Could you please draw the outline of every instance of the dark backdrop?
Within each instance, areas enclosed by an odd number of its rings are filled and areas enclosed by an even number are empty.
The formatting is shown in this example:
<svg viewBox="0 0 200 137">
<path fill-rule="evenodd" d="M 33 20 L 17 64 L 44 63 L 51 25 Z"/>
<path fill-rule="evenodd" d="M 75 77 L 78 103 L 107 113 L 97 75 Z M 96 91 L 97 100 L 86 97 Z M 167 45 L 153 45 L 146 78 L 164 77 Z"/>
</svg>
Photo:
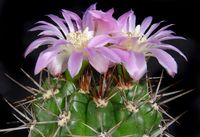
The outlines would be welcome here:
<svg viewBox="0 0 200 137">
<path fill-rule="evenodd" d="M 132 8 L 135 12 L 137 16 L 137 20 L 141 22 L 143 18 L 150 15 L 154 17 L 154 22 L 162 20 L 166 20 L 168 24 L 172 23 L 177 25 L 171 28 L 179 35 L 181 35 L 189 39 L 186 41 L 173 41 L 171 42 L 184 52 L 188 58 L 188 62 L 184 61 L 181 57 L 176 54 L 172 53 L 175 57 L 179 66 L 179 74 L 173 79 L 165 75 L 163 86 L 168 85 L 176 81 L 182 80 L 175 88 L 178 89 L 190 89 L 195 88 L 195 91 L 169 104 L 169 111 L 174 117 L 187 110 L 187 113 L 179 120 L 182 125 L 175 124 L 170 128 L 170 132 L 177 137 L 200 137 L 200 96 L 199 92 L 200 86 L 200 77 L 199 68 L 200 58 L 199 54 L 200 50 L 199 39 L 200 23 L 199 19 L 200 17 L 199 10 L 200 6 L 197 0 L 100 0 L 96 1 L 78 0 L 20 0 L 0 0 L 0 97 L 0 128 L 4 128 L 8 126 L 6 122 L 15 120 L 12 115 L 12 111 L 3 100 L 2 97 L 6 98 L 10 101 L 15 101 L 27 95 L 25 91 L 20 88 L 5 77 L 3 73 L 7 73 L 17 80 L 30 85 L 32 83 L 20 73 L 20 68 L 25 69 L 29 74 L 33 75 L 33 71 L 38 52 L 35 52 L 26 59 L 24 59 L 23 54 L 28 44 L 35 39 L 36 35 L 26 31 L 31 28 L 37 20 L 47 19 L 43 16 L 50 13 L 59 14 L 61 9 L 67 9 L 76 12 L 81 15 L 89 5 L 96 2 L 98 3 L 97 7 L 100 9 L 107 10 L 113 7 L 115 8 L 115 17 L 116 17 Z M 6 134 L 0 134 L 0 137 L 22 137 L 26 137 L 26 131 L 20 131 Z M 154 59 L 152 63 L 148 66 L 152 73 L 157 77 L 160 73 L 160 68 L 157 64 Z"/>
</svg>

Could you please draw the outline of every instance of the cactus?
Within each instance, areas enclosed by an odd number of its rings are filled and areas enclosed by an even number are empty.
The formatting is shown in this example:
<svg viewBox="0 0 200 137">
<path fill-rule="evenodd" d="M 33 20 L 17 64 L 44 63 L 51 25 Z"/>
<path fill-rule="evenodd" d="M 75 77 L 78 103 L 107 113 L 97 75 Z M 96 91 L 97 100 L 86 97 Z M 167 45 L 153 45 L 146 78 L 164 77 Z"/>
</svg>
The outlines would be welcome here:
<svg viewBox="0 0 200 137">
<path fill-rule="evenodd" d="M 15 107 L 8 102 L 10 106 L 14 108 L 19 115 L 18 119 L 24 124 L 17 128 L 6 129 L 1 131 L 7 131 L 27 128 L 30 129 L 29 133 L 29 137 L 72 137 L 70 136 L 79 137 L 93 136 L 102 137 L 123 137 L 127 136 L 134 137 L 155 137 L 170 134 L 165 131 L 165 129 L 177 120 L 180 116 L 176 118 L 171 117 L 165 110 L 161 108 L 162 105 L 172 100 L 190 92 L 190 91 L 179 94 L 178 93 L 183 90 L 159 94 L 164 91 L 160 87 L 162 76 L 158 78 L 159 82 L 155 88 L 152 86 L 150 78 L 147 78 L 148 81 L 136 82 L 130 81 L 125 82 L 119 81 L 110 83 L 113 75 L 110 78 L 105 76 L 100 76 L 99 82 L 95 83 L 91 79 L 91 74 L 86 73 L 86 74 L 81 75 L 82 79 L 78 82 L 69 81 L 62 77 L 47 77 L 41 84 L 41 85 L 32 79 L 38 88 L 32 88 L 23 86 L 9 76 L 9 78 L 33 94 L 25 100 L 18 102 Z M 177 95 L 165 100 L 159 101 L 159 97 L 163 97 L 175 94 Z M 171 119 L 169 123 L 164 122 L 167 119 Z M 31 78 L 27 73 L 23 71 L 29 78 Z M 165 90 L 171 87 L 169 85 Z M 91 86 L 95 84 L 96 87 Z"/>
<path fill-rule="evenodd" d="M 37 82 L 24 71 L 25 75 L 38 87 L 36 88 L 25 86 L 6 75 L 13 81 L 33 95 L 19 102 L 14 106 L 6 100 L 11 107 L 20 115 L 15 117 L 23 124 L 19 127 L 0 130 L 0 132 L 24 129 L 29 129 L 29 137 L 91 137 L 95 136 L 100 137 L 153 137 L 169 135 L 165 130 L 181 116 L 173 118 L 161 106 L 181 96 L 190 92 L 173 91 L 169 93 L 163 93 L 163 91 L 170 88 L 171 86 L 164 89 L 160 89 L 163 73 L 157 78 L 152 78 L 147 75 L 143 78 L 147 68 L 146 63 L 149 56 L 154 56 L 172 77 L 177 73 L 177 65 L 173 58 L 163 50 L 168 49 L 176 51 L 185 58 L 184 54 L 176 48 L 170 45 L 163 43 L 164 40 L 173 39 L 184 39 L 179 36 L 174 36 L 172 31 L 166 30 L 169 26 L 164 27 L 151 35 L 150 34 L 158 27 L 160 23 L 150 25 L 152 21 L 152 17 L 147 17 L 141 25 L 135 25 L 135 16 L 132 10 L 124 14 L 117 20 L 112 17 L 113 9 L 106 12 L 96 10 L 96 5 L 91 5 L 85 13 L 82 20 L 76 14 L 69 11 L 63 10 L 63 14 L 64 20 L 54 15 L 48 15 L 57 26 L 44 21 L 37 22 L 41 24 L 32 29 L 33 31 L 38 30 L 43 30 L 40 34 L 41 37 L 33 42 L 28 48 L 24 56 L 26 56 L 35 49 L 42 45 L 49 45 L 47 49 L 41 53 L 38 59 L 35 70 L 35 74 L 37 74 L 42 71 L 47 73 L 46 78 L 40 73 L 40 83 Z M 173 97 L 163 100 L 160 98 L 173 95 Z M 119 33 L 116 37 L 114 34 L 120 30 L 125 34 Z M 98 24 L 94 29 L 93 24 Z M 113 29 L 119 30 L 114 33 Z M 94 21 L 92 26 L 90 21 Z"/>
<path fill-rule="evenodd" d="M 115 136 L 125 136 L 129 135 L 136 136 L 142 136 L 145 134 L 151 133 L 157 129 L 161 121 L 161 115 L 158 111 L 154 109 L 150 103 L 144 103 L 144 99 L 146 101 L 150 99 L 147 95 L 147 87 L 143 85 L 136 84 L 135 86 L 130 88 L 125 91 L 121 90 L 117 91 L 114 87 L 105 92 L 114 92 L 115 95 L 95 96 L 85 93 L 79 91 L 72 83 L 65 81 L 52 79 L 51 83 L 45 82 L 45 90 L 46 92 L 37 97 L 43 99 L 33 102 L 33 108 L 36 121 L 40 123 L 44 122 L 51 123 L 47 124 L 35 125 L 35 127 L 45 135 L 48 136 Z M 32 137 L 41 137 L 40 133 L 34 130 L 34 127 L 31 133 Z M 53 84 L 55 87 L 51 87 Z M 133 96 L 134 93 L 137 96 Z M 52 124 L 51 121 L 55 121 Z"/>
</svg>

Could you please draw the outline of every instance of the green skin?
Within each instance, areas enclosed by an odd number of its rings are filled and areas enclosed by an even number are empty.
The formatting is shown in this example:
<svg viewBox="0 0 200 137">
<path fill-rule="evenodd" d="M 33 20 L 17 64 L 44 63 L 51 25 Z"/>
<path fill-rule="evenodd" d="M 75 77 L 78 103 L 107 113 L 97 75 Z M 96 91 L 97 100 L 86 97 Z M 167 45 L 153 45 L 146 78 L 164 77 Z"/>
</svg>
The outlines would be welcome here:
<svg viewBox="0 0 200 137">
<path fill-rule="evenodd" d="M 120 137 L 124 136 L 135 137 L 142 137 L 145 135 L 150 135 L 158 129 L 162 119 L 161 113 L 154 109 L 149 102 L 150 98 L 147 91 L 146 85 L 142 84 L 137 84 L 132 88 L 128 90 L 119 90 L 115 91 L 115 96 L 111 98 L 108 102 L 106 106 L 102 107 L 98 107 L 91 96 L 87 94 L 80 93 L 71 82 L 61 81 L 51 79 L 50 82 L 45 82 L 43 87 L 46 89 L 51 89 L 56 87 L 59 91 L 58 93 L 48 99 L 41 99 L 33 103 L 32 107 L 36 122 L 48 122 L 44 124 L 37 124 L 32 128 L 31 133 L 31 137 L 67 137 L 74 136 L 78 137 L 83 136 L 111 137 Z M 59 126 L 57 121 L 59 120 L 60 112 L 66 112 L 69 119 L 61 126 Z M 130 101 L 134 102 L 138 112 L 133 112 L 127 109 L 127 105 L 128 104 L 124 103 Z M 39 94 L 38 97 L 42 97 Z M 69 117 L 69 112 L 71 114 Z"/>
</svg>

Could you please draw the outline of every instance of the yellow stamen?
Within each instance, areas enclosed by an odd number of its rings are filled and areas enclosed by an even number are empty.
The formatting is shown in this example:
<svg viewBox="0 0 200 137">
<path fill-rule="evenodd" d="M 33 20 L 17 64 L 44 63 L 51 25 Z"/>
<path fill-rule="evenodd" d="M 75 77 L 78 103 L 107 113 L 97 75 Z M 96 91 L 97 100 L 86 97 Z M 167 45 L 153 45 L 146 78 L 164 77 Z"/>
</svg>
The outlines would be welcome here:
<svg viewBox="0 0 200 137">
<path fill-rule="evenodd" d="M 87 28 L 82 32 L 83 31 L 78 31 L 72 32 L 70 33 L 66 36 L 68 41 L 70 42 L 73 47 L 74 48 L 78 50 L 82 50 L 90 39 L 93 37 L 93 32 L 88 30 L 88 28 Z"/>
</svg>

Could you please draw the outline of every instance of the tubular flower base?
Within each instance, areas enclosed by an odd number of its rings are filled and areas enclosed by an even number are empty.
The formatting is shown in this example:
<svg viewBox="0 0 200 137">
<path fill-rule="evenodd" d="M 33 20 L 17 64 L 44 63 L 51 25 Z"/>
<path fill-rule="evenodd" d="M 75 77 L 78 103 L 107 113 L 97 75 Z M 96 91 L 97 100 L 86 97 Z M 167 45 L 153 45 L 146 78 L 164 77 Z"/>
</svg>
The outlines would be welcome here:
<svg viewBox="0 0 200 137">
<path fill-rule="evenodd" d="M 54 22 L 39 21 L 35 27 L 30 31 L 41 31 L 37 39 L 30 44 L 25 53 L 26 56 L 39 47 L 43 45 L 47 45 L 46 49 L 39 54 L 35 69 L 35 74 L 40 73 L 40 82 L 38 83 L 23 70 L 24 74 L 35 84 L 36 88 L 25 86 L 7 75 L 7 77 L 31 94 L 32 95 L 20 101 L 15 102 L 13 106 L 8 100 L 5 101 L 17 112 L 14 115 L 21 124 L 19 127 L 4 129 L 0 129 L 0 132 L 7 132 L 11 131 L 29 129 L 28 137 L 152 137 L 171 136 L 166 130 L 169 126 L 178 120 L 181 115 L 173 118 L 165 109 L 167 103 L 192 91 L 182 92 L 184 90 L 170 91 L 170 89 L 174 84 L 162 89 L 161 84 L 163 77 L 163 71 L 160 77 L 148 77 L 141 79 L 147 71 L 147 58 L 152 56 L 156 57 L 158 61 L 167 71 L 173 77 L 177 72 L 177 65 L 174 59 L 164 50 L 169 49 L 176 51 L 186 59 L 185 55 L 176 48 L 171 45 L 164 43 L 164 40 L 175 39 L 183 37 L 174 36 L 172 31 L 166 29 L 170 26 L 157 29 L 161 22 L 150 25 L 152 21 L 152 17 L 145 18 L 141 25 L 136 25 L 136 18 L 132 11 L 128 12 L 116 19 L 111 16 L 115 10 L 111 9 L 106 12 L 97 9 L 95 4 L 89 7 L 85 12 L 82 19 L 76 14 L 70 11 L 64 10 L 62 12 L 63 18 L 53 15 L 47 15 Z"/>
</svg>

